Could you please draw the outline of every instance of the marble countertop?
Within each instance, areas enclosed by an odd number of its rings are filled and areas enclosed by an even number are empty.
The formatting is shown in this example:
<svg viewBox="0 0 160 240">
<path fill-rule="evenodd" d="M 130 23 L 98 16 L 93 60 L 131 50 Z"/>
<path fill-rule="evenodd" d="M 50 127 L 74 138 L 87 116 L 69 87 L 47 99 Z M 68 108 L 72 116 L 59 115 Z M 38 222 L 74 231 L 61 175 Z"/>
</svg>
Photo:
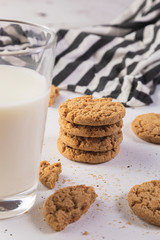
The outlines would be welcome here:
<svg viewBox="0 0 160 240">
<path fill-rule="evenodd" d="M 43 217 L 42 210 L 43 203 L 45 198 L 52 194 L 53 190 L 48 190 L 40 184 L 38 190 L 38 194 L 36 202 L 33 208 L 26 214 L 13 218 L 0 221 L 0 240 L 67 240 L 81 240 L 85 239 L 90 240 L 129 240 L 160 240 L 160 234 L 159 228 L 148 224 L 137 218 L 129 208 L 127 201 L 127 194 L 131 187 L 137 184 L 154 179 L 159 179 L 160 155 L 159 146 L 145 142 L 137 138 L 133 133 L 130 126 L 132 121 L 137 115 L 149 112 L 159 112 L 160 100 L 160 87 L 159 85 L 153 97 L 154 103 L 148 106 L 134 109 L 126 108 L 126 116 L 124 119 L 123 133 L 124 137 L 121 147 L 120 152 L 116 158 L 104 164 L 94 165 L 84 164 L 71 161 L 62 156 L 57 150 L 56 143 L 59 134 L 58 117 L 58 107 L 64 100 L 80 95 L 63 91 L 62 90 L 53 107 L 49 108 L 42 156 L 42 160 L 46 159 L 52 163 L 60 159 L 63 170 L 55 189 L 71 185 L 80 184 L 93 185 L 98 195 L 96 202 L 84 216 L 78 221 L 70 225 L 63 232 L 56 232 L 48 226 Z M 72 28 L 87 27 L 93 25 L 109 23 L 122 13 L 134 0 L 11 0 L 0 0 L 0 17 L 3 19 L 13 19 L 26 21 L 45 25 L 51 28 Z"/>
</svg>

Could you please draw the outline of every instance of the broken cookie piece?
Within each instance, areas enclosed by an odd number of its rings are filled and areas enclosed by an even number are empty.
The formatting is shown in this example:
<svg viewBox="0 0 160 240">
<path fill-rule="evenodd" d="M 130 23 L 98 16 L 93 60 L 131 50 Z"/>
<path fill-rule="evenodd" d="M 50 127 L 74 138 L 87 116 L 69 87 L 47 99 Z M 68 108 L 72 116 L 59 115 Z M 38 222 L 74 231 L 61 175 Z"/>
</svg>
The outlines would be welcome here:
<svg viewBox="0 0 160 240">
<path fill-rule="evenodd" d="M 50 163 L 45 160 L 40 163 L 39 179 L 42 184 L 51 189 L 53 189 L 55 186 L 56 180 L 57 182 L 59 178 L 59 174 L 60 174 L 62 170 L 61 165 L 61 163 L 53 163 L 51 166 Z"/>
<path fill-rule="evenodd" d="M 90 206 L 95 200 L 97 196 L 93 187 L 91 186 L 79 185 L 75 185 L 77 186 L 72 186 L 66 187 L 56 191 L 44 202 L 43 209 L 43 213 L 47 223 L 55 230 L 58 231 L 64 230 L 67 225 L 72 223 L 78 220 L 83 214 L 87 212 Z"/>
<path fill-rule="evenodd" d="M 59 95 L 59 88 L 54 86 L 52 83 L 51 89 L 49 102 L 48 106 L 50 107 L 54 104 L 56 99 Z"/>
</svg>

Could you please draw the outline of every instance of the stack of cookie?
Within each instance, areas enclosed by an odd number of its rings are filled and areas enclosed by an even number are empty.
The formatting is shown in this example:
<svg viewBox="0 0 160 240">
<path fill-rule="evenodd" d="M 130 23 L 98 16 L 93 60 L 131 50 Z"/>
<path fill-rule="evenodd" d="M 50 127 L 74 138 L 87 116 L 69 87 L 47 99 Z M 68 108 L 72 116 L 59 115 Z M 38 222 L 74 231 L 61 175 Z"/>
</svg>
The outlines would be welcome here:
<svg viewBox="0 0 160 240">
<path fill-rule="evenodd" d="M 60 135 L 57 144 L 60 153 L 66 157 L 71 160 L 82 162 L 93 163 L 100 163 L 108 161 L 115 157 L 119 151 L 119 146 L 122 141 L 123 137 L 121 129 L 123 124 L 122 118 L 125 116 L 125 108 L 121 103 L 117 102 L 112 102 L 112 98 L 107 98 L 93 99 L 92 96 L 84 96 L 82 97 L 74 98 L 65 102 L 60 105 L 59 109 L 60 119 L 59 117 L 60 131 Z"/>
</svg>

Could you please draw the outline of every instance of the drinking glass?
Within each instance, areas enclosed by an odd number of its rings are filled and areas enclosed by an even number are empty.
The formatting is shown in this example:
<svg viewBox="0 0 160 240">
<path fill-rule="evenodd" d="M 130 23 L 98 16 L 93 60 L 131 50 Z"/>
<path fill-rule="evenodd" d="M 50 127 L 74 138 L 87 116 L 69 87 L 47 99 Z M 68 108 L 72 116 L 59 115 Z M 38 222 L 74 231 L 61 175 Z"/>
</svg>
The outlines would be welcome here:
<svg viewBox="0 0 160 240">
<path fill-rule="evenodd" d="M 45 27 L 29 23 L 7 20 L 0 20 L 0 219 L 16 216 L 26 211 L 32 207 L 35 201 L 39 176 L 39 170 L 41 155 L 49 97 L 55 56 L 56 36 L 54 32 Z"/>
</svg>

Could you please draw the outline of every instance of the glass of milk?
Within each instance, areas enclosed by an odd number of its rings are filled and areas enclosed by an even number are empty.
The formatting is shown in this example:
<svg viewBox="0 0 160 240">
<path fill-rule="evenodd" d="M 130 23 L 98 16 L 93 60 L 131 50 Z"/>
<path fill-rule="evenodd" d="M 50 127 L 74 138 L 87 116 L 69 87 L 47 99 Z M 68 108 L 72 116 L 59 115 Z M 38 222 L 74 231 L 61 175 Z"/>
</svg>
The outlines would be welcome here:
<svg viewBox="0 0 160 240">
<path fill-rule="evenodd" d="M 55 54 L 56 37 L 54 32 L 44 27 L 23 22 L 6 20 L 0 20 L 0 219 L 11 217 L 23 213 L 32 207 L 36 198 L 36 192 L 39 176 L 39 170 L 43 140 L 50 90 Z"/>
</svg>

